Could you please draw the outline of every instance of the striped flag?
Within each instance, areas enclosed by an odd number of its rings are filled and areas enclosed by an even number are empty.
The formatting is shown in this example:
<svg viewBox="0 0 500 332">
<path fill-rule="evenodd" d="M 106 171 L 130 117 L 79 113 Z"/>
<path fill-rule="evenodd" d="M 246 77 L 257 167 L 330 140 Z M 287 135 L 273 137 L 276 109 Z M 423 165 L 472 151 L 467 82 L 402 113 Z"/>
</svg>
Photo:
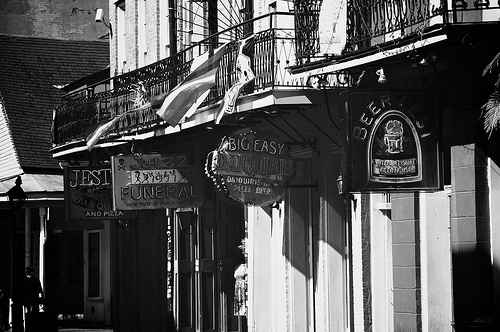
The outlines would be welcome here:
<svg viewBox="0 0 500 332">
<path fill-rule="evenodd" d="M 206 53 L 194 59 L 191 68 L 190 73 L 182 83 L 177 86 L 167 94 L 157 114 L 169 124 L 173 126 L 177 125 L 186 115 L 192 115 L 207 96 L 210 90 L 216 84 L 215 80 L 220 61 L 224 53 L 226 44 L 213 51 L 213 55 Z"/>
<path fill-rule="evenodd" d="M 89 151 L 92 149 L 99 140 L 108 130 L 112 128 L 121 117 L 122 116 L 117 116 L 113 118 L 101 123 L 95 125 L 89 128 L 85 133 L 86 144 Z"/>
<path fill-rule="evenodd" d="M 111 119 L 102 122 L 94 125 L 86 130 L 85 135 L 86 144 L 89 151 L 93 148 L 104 134 L 109 130 L 121 119 L 130 114 L 138 112 L 147 111 L 147 109 L 151 107 L 151 105 L 148 101 L 147 103 L 139 107 L 130 110 L 121 114 L 117 115 Z"/>
<path fill-rule="evenodd" d="M 134 112 L 141 112 L 151 107 L 151 103 L 146 100 L 146 96 L 147 92 L 142 82 L 136 83 L 138 84 L 133 84 L 135 97 L 130 101 L 133 101 L 133 109 L 117 115 L 113 118 L 97 124 L 87 129 L 85 133 L 86 144 L 89 151 L 94 147 L 102 136 L 116 124 L 119 120 L 128 115 Z"/>
<path fill-rule="evenodd" d="M 215 124 L 219 124 L 222 118 L 226 114 L 231 114 L 235 112 L 236 102 L 243 88 L 249 83 L 255 79 L 255 76 L 251 68 L 251 61 L 250 57 L 254 42 L 254 36 L 250 36 L 242 41 L 240 47 L 236 66 L 238 81 L 227 91 L 221 104 L 219 107 L 215 121 Z"/>
</svg>

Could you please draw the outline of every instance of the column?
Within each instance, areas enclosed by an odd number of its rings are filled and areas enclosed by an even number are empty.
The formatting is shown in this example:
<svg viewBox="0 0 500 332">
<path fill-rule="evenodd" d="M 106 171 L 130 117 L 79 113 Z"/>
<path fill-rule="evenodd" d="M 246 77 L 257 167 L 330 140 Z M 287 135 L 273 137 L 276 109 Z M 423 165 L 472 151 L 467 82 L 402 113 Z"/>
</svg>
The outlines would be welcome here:
<svg viewBox="0 0 500 332">
<path fill-rule="evenodd" d="M 490 242 L 490 218 L 488 176 L 488 158 L 476 144 L 471 144 L 451 147 L 451 200 L 450 215 L 453 279 L 454 313 L 456 329 L 465 328 L 476 318 L 493 315 L 492 308 L 493 283 L 492 278 L 492 266 Z"/>
<path fill-rule="evenodd" d="M 44 265 L 45 259 L 45 246 L 47 230 L 46 231 L 46 226 L 47 208 L 43 207 L 40 207 L 39 210 L 40 227 L 39 242 L 39 278 L 42 285 L 42 289 L 45 290 L 45 269 Z"/>
<path fill-rule="evenodd" d="M 25 268 L 32 265 L 31 262 L 31 209 L 26 207 L 25 212 L 25 264 Z"/>
</svg>

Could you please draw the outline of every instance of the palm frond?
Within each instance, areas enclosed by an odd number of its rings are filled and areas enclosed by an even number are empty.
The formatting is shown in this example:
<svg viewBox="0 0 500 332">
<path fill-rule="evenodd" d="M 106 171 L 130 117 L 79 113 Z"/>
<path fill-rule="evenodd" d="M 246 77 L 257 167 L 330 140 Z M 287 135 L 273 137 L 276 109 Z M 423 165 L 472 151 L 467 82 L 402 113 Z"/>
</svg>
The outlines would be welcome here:
<svg viewBox="0 0 500 332">
<path fill-rule="evenodd" d="M 495 90 L 490 96 L 488 100 L 481 108 L 481 109 L 484 114 L 484 128 L 489 137 L 491 137 L 492 132 L 497 129 L 500 122 L 500 90 Z"/>
<path fill-rule="evenodd" d="M 488 65 L 484 68 L 483 72 L 483 76 L 484 76 L 489 73 L 492 73 L 494 70 L 499 69 L 500 69 L 500 52 L 495 55 L 495 56 Z"/>
</svg>

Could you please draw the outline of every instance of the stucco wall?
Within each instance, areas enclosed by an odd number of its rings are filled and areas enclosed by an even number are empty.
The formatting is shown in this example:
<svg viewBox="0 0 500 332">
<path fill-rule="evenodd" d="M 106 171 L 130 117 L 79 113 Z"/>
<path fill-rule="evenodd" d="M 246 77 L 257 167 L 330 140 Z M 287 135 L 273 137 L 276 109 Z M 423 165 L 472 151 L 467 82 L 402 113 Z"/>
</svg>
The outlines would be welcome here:
<svg viewBox="0 0 500 332">
<path fill-rule="evenodd" d="M 108 31 L 106 27 L 101 23 L 95 23 L 96 8 L 103 8 L 107 17 L 108 0 L 75 0 L 71 1 L 61 0 L 2 0 L 0 3 L 0 34 L 49 38 L 73 40 L 98 40 L 100 36 L 105 35 Z"/>
</svg>

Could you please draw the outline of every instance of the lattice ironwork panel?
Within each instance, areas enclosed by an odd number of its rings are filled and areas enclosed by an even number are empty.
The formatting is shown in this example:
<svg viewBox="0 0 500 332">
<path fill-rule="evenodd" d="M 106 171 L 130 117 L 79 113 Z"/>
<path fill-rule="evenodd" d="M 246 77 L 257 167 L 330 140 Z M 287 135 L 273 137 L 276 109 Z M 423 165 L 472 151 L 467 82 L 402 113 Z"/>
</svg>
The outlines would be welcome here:
<svg viewBox="0 0 500 332">
<path fill-rule="evenodd" d="M 431 17 L 445 14 L 446 3 L 442 0 L 439 7 L 434 6 L 427 0 L 349 0 L 347 4 L 347 41 L 344 53 L 364 50 L 373 45 L 403 37 L 422 34 L 424 29 L 429 26 Z"/>
<path fill-rule="evenodd" d="M 295 0 L 294 3 L 295 28 L 296 32 L 296 55 L 298 59 L 308 60 L 316 55 L 320 51 L 319 36 L 319 18 L 321 6 L 323 1 L 321 0 Z"/>
</svg>

